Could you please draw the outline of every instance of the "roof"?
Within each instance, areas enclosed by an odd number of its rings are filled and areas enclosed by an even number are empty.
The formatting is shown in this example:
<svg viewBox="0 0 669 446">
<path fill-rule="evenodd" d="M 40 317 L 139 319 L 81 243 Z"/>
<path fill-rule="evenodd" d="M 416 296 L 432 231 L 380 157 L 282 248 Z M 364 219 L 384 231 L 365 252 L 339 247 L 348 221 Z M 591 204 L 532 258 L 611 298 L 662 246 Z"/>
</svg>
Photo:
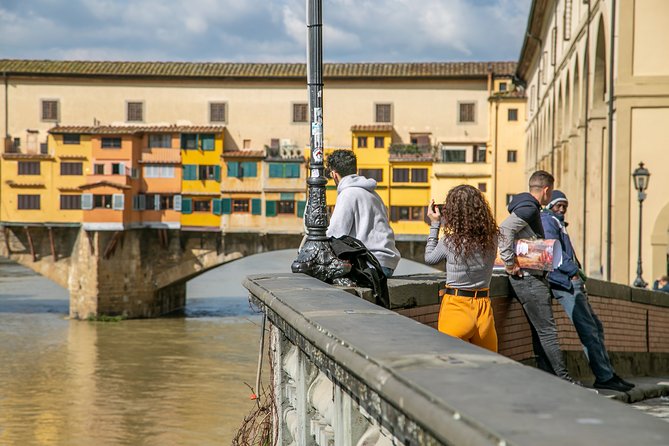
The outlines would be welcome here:
<svg viewBox="0 0 669 446">
<path fill-rule="evenodd" d="M 223 158 L 264 158 L 266 155 L 264 150 L 241 150 L 239 151 L 224 151 L 221 156 Z"/>
<path fill-rule="evenodd" d="M 524 39 L 515 73 L 517 77 L 525 81 L 533 61 L 537 54 L 537 50 L 541 55 L 541 47 L 542 43 L 541 38 L 544 24 L 547 14 L 551 13 L 552 8 L 549 8 L 549 4 L 555 0 L 532 0 Z"/>
<path fill-rule="evenodd" d="M 167 125 L 163 126 L 57 126 L 50 129 L 48 133 L 55 134 L 78 134 L 101 135 L 105 134 L 110 135 L 121 135 L 125 134 L 130 135 L 148 133 L 220 133 L 224 131 L 225 126 L 195 126 L 173 125 Z"/>
<path fill-rule="evenodd" d="M 129 186 L 118 183 L 107 181 L 100 181 L 94 183 L 86 184 L 79 186 L 79 189 L 83 190 L 95 188 L 99 187 L 108 186 L 113 187 L 119 189 L 131 189 L 131 187 Z"/>
<path fill-rule="evenodd" d="M 372 124 L 370 125 L 355 125 L 351 126 L 351 131 L 354 132 L 392 132 L 394 127 L 390 124 Z"/>
<path fill-rule="evenodd" d="M 171 148 L 158 148 L 154 149 L 150 149 L 142 151 L 140 163 L 149 164 L 177 164 L 181 163 L 181 152 L 179 149 Z"/>
<path fill-rule="evenodd" d="M 19 75 L 44 76 L 117 77 L 175 78 L 220 79 L 306 79 L 306 63 L 238 63 L 216 62 L 145 62 L 30 60 L 0 59 L 0 71 L 12 76 Z M 333 79 L 364 78 L 477 78 L 486 77 L 491 70 L 498 75 L 512 75 L 516 69 L 516 63 L 508 61 L 492 62 L 436 62 L 414 63 L 326 63 L 323 68 L 324 78 Z"/>
</svg>

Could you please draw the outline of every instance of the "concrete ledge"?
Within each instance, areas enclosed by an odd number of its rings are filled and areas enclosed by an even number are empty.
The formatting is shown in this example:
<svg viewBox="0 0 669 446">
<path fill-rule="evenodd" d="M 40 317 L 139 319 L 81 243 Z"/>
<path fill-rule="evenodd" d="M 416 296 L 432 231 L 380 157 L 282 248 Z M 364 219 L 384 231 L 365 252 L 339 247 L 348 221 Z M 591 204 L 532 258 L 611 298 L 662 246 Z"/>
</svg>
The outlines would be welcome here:
<svg viewBox="0 0 669 446">
<path fill-rule="evenodd" d="M 615 445 L 665 445 L 669 434 L 669 424 L 519 363 L 451 337 L 305 275 L 250 275 L 243 284 L 263 307 L 272 323 L 337 385 L 341 387 L 374 418 L 404 444 L 527 445 L 537 446 L 561 444 L 584 445 L 600 444 Z"/>
</svg>

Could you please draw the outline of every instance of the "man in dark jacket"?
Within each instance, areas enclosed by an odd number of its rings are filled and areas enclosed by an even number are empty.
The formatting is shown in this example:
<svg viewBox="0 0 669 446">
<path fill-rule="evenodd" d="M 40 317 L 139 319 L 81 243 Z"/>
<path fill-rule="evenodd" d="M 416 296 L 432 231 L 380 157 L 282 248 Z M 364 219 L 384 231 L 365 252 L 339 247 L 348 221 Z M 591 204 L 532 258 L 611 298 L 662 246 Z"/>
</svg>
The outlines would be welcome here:
<svg viewBox="0 0 669 446">
<path fill-rule="evenodd" d="M 621 378 L 614 372 L 604 342 L 604 334 L 602 324 L 589 303 L 584 283 L 580 271 L 580 266 L 575 255 L 572 243 L 566 229 L 567 223 L 563 220 L 568 207 L 568 201 L 564 193 L 558 190 L 553 190 L 551 199 L 541 216 L 546 239 L 555 239 L 560 242 L 562 251 L 562 263 L 558 268 L 548 274 L 547 279 L 554 296 L 562 306 L 565 312 L 574 325 L 585 351 L 591 369 L 596 378 L 594 384 L 595 388 L 626 392 L 635 386 Z"/>
<path fill-rule="evenodd" d="M 533 345 L 538 367 L 543 370 L 573 383 L 577 383 L 568 373 L 563 354 L 559 346 L 557 330 L 552 310 L 552 296 L 541 271 L 522 271 L 517 260 L 515 250 L 515 240 L 522 239 L 544 238 L 544 232 L 541 220 L 541 206 L 548 203 L 553 189 L 554 179 L 550 172 L 538 171 L 532 174 L 529 181 L 530 193 L 522 193 L 514 196 L 508 206 L 510 214 L 500 225 L 499 249 L 501 257 L 505 264 L 505 269 L 509 277 L 509 282 L 522 306 L 531 328 Z"/>
</svg>

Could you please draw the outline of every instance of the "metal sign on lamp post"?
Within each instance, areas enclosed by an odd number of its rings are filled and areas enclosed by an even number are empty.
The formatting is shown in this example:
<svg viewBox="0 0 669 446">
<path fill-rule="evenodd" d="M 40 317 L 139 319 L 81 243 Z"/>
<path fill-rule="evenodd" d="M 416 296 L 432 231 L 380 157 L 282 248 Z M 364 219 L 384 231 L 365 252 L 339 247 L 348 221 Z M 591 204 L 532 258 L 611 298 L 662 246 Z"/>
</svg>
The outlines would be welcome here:
<svg viewBox="0 0 669 446">
<path fill-rule="evenodd" d="M 645 190 L 647 189 L 650 175 L 649 171 L 644 167 L 644 163 L 640 161 L 639 167 L 635 169 L 632 175 L 634 182 L 634 186 L 638 193 L 639 209 L 639 220 L 638 243 L 637 277 L 633 283 L 633 287 L 646 288 L 648 284 L 642 279 L 642 217 L 643 201 L 645 200 L 646 196 Z"/>
</svg>

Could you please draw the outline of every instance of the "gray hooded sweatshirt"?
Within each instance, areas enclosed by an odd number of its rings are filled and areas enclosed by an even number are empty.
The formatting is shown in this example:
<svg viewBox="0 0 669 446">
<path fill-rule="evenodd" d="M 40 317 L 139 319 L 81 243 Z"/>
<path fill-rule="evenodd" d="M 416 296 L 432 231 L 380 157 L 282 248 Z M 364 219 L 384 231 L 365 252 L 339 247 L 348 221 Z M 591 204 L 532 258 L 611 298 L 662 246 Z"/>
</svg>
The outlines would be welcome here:
<svg viewBox="0 0 669 446">
<path fill-rule="evenodd" d="M 332 214 L 327 232 L 328 236 L 337 237 L 348 235 L 361 241 L 378 260 L 381 266 L 395 270 L 399 262 L 401 256 L 395 245 L 394 232 L 390 227 L 385 206 L 379 195 L 375 192 L 376 186 L 375 180 L 353 174 L 342 178 L 337 188 L 338 195 L 336 205 Z"/>
</svg>

